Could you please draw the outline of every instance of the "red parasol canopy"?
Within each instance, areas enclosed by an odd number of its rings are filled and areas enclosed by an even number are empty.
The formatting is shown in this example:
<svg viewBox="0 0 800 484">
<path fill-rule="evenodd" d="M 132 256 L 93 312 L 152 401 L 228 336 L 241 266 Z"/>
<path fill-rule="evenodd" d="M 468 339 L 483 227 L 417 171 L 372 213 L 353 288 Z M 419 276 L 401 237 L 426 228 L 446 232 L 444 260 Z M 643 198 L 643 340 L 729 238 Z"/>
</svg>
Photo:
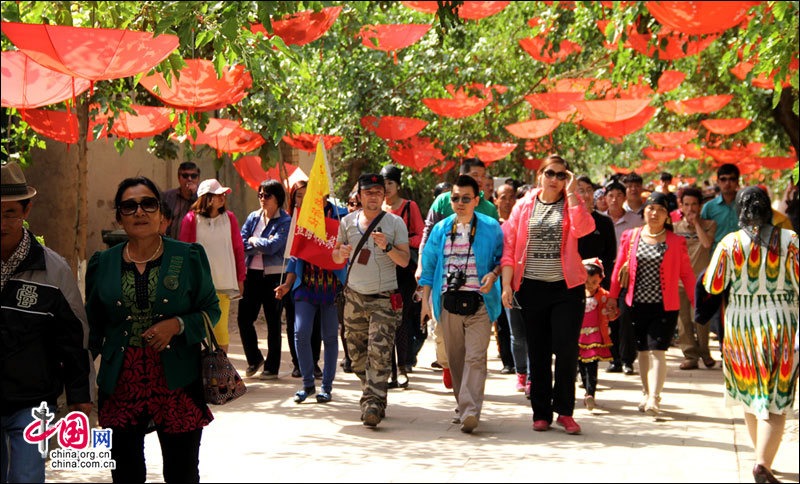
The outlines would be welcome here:
<svg viewBox="0 0 800 484">
<path fill-rule="evenodd" d="M 490 16 L 500 12 L 511 2 L 509 1 L 464 1 L 458 11 L 459 18 L 476 20 Z M 407 7 L 425 13 L 436 13 L 438 9 L 437 1 L 401 1 Z"/>
<path fill-rule="evenodd" d="M 264 171 L 261 165 L 261 158 L 258 156 L 245 156 L 232 163 L 240 175 L 250 187 L 257 191 L 259 190 L 260 183 L 266 180 L 273 179 L 280 180 L 279 171 L 277 167 L 273 167 L 268 171 Z M 300 180 L 307 180 L 308 176 L 298 167 L 284 162 L 284 167 L 289 178 L 288 183 L 290 187 Z"/>
<path fill-rule="evenodd" d="M 168 108 L 136 105 L 131 106 L 137 114 L 135 115 L 125 112 L 120 112 L 114 121 L 111 129 L 111 133 L 117 136 L 130 139 L 150 137 L 162 132 L 177 124 L 177 115 L 173 120 L 169 120 L 173 110 Z"/>
<path fill-rule="evenodd" d="M 681 146 L 680 147 L 683 153 L 686 158 L 699 159 L 705 159 L 705 154 L 696 144 L 688 143 Z"/>
<path fill-rule="evenodd" d="M 528 95 L 524 98 L 531 104 L 533 108 L 538 109 L 543 112 L 549 117 L 564 122 L 578 122 L 583 119 L 583 115 L 578 112 L 573 104 L 584 99 L 584 92 L 547 92 Z"/>
<path fill-rule="evenodd" d="M 614 165 L 610 165 L 608 166 L 613 172 L 618 173 L 625 174 L 629 174 L 633 172 L 631 169 L 618 167 Z"/>
<path fill-rule="evenodd" d="M 179 41 L 177 36 L 163 34 L 153 39 L 153 33 L 114 29 L 88 28 L 54 25 L 2 22 L 2 31 L 16 47 L 40 65 L 67 75 L 93 81 L 114 79 L 132 76 L 147 71 L 167 58 L 178 46 Z"/>
<path fill-rule="evenodd" d="M 17 51 L 2 52 L 2 86 L 0 90 L 3 107 L 22 109 L 36 108 L 64 101 L 82 93 L 90 87 L 90 82 L 84 79 L 72 77 L 44 67 L 31 60 L 25 53 Z"/>
<path fill-rule="evenodd" d="M 548 92 L 585 92 L 588 90 L 593 94 L 601 95 L 613 87 L 611 80 L 590 78 L 567 78 L 553 81 L 543 81 L 548 87 Z"/>
<path fill-rule="evenodd" d="M 428 122 L 415 118 L 388 116 L 381 117 L 380 119 L 374 116 L 366 116 L 361 118 L 361 124 L 365 129 L 375 132 L 376 135 L 384 139 L 391 140 L 403 140 L 419 133 L 428 123 Z"/>
<path fill-rule="evenodd" d="M 273 32 L 279 36 L 288 45 L 305 45 L 318 39 L 327 32 L 338 17 L 341 11 L 342 7 L 338 6 L 336 7 L 327 7 L 318 12 L 311 10 L 296 13 L 292 15 L 287 15 L 281 20 L 273 20 L 272 23 Z M 261 24 L 257 24 L 250 27 L 253 33 L 262 33 L 268 35 L 265 27 Z"/>
<path fill-rule="evenodd" d="M 538 171 L 544 159 L 540 158 L 536 159 L 527 159 L 523 160 L 523 164 L 527 170 Z"/>
<path fill-rule="evenodd" d="M 754 157 L 753 161 L 759 165 L 772 170 L 781 170 L 792 169 L 798 162 L 797 157 L 788 156 L 786 157 Z"/>
<path fill-rule="evenodd" d="M 282 140 L 291 146 L 310 153 L 315 153 L 320 138 L 322 139 L 325 149 L 329 150 L 334 146 L 344 140 L 339 136 L 319 135 L 302 133 L 295 135 L 287 135 L 283 136 Z"/>
<path fill-rule="evenodd" d="M 748 10 L 753 6 L 762 3 L 757 1 L 647 1 L 646 5 L 651 15 L 660 23 L 677 31 L 693 35 L 701 35 L 722 32 L 740 23 L 744 20 Z"/>
<path fill-rule="evenodd" d="M 633 171 L 639 174 L 643 174 L 655 171 L 663 161 L 650 159 L 648 160 L 642 160 L 638 162 L 636 167 Z"/>
<path fill-rule="evenodd" d="M 649 99 L 622 99 L 606 100 L 584 101 L 576 101 L 572 103 L 574 107 L 587 118 L 598 121 L 613 122 L 621 121 L 635 116 L 645 109 L 651 100 Z"/>
<path fill-rule="evenodd" d="M 698 54 L 708 47 L 719 35 L 711 35 L 695 40 L 690 39 L 690 35 L 677 32 L 673 32 L 668 28 L 664 28 L 658 33 L 657 38 L 656 45 L 648 45 L 654 34 L 642 34 L 638 32 L 635 26 L 631 26 L 628 30 L 628 39 L 626 45 L 643 54 L 649 57 L 653 57 L 657 51 L 659 60 L 672 60 L 694 55 Z M 661 44 L 666 41 L 666 45 Z"/>
<path fill-rule="evenodd" d="M 252 78 L 243 65 L 238 65 L 226 68 L 221 79 L 218 79 L 212 62 L 204 59 L 187 59 L 185 68 L 181 69 L 179 79 L 173 76 L 170 87 L 161 73 L 154 73 L 148 76 L 144 76 L 139 83 L 168 106 L 178 109 L 184 109 L 192 111 L 209 111 L 219 109 L 238 102 L 248 93 L 244 91 L 252 86 Z"/>
<path fill-rule="evenodd" d="M 450 170 L 455 166 L 455 162 L 451 161 L 448 161 L 444 164 L 433 168 L 432 171 L 434 173 L 441 176 L 442 175 Z"/>
<path fill-rule="evenodd" d="M 716 134 L 725 135 L 733 134 L 741 131 L 751 124 L 751 119 L 737 118 L 730 119 L 722 119 L 704 120 L 700 123 L 709 131 Z"/>
<path fill-rule="evenodd" d="M 63 111 L 57 111 L 37 109 L 27 109 L 20 112 L 21 118 L 37 133 L 48 138 L 68 144 L 76 144 L 78 141 L 78 118 L 73 114 Z M 95 139 L 93 135 L 95 126 L 105 124 L 107 120 L 107 116 L 98 114 L 90 118 L 89 123 L 89 128 L 87 134 L 87 141 L 92 141 Z M 99 108 L 99 104 L 90 106 L 90 111 Z M 102 137 L 105 130 L 104 127 L 99 137 Z"/>
<path fill-rule="evenodd" d="M 518 123 L 512 124 L 505 126 L 506 130 L 515 136 L 528 139 L 535 139 L 549 134 L 561 123 L 559 120 L 550 118 L 546 119 L 539 119 Z"/>
<path fill-rule="evenodd" d="M 648 106 L 634 117 L 616 122 L 605 122 L 586 119 L 581 122 L 581 126 L 588 130 L 605 137 L 610 138 L 621 138 L 636 131 L 643 128 L 657 112 L 657 108 Z"/>
<path fill-rule="evenodd" d="M 762 73 L 752 79 L 751 82 L 753 86 L 765 89 L 775 89 L 774 78 L 776 71 L 772 71 L 769 75 Z M 755 62 L 743 61 L 730 70 L 734 75 L 741 80 L 746 80 L 748 74 L 755 66 Z M 789 70 L 794 71 L 798 69 L 798 59 L 796 56 L 790 63 Z M 782 84 L 782 87 L 787 87 L 791 84 L 788 76 Z"/>
<path fill-rule="evenodd" d="M 697 130 L 687 130 L 689 131 L 675 132 L 647 133 L 647 136 L 654 145 L 670 147 L 686 144 L 689 141 L 697 136 Z"/>
<path fill-rule="evenodd" d="M 539 61 L 552 64 L 563 60 L 570 55 L 581 51 L 582 49 L 579 44 L 566 40 L 562 40 L 559 44 L 559 48 L 556 52 L 552 43 L 542 36 L 537 36 L 532 38 L 524 38 L 519 40 L 520 45 L 530 56 Z"/>
<path fill-rule="evenodd" d="M 389 52 L 405 48 L 419 41 L 431 28 L 432 24 L 380 24 L 376 25 L 367 25 L 363 26 L 359 34 L 362 38 L 362 44 L 369 48 Z M 372 41 L 373 38 L 377 40 L 377 47 Z"/>
<path fill-rule="evenodd" d="M 265 143 L 264 138 L 256 133 L 245 129 L 239 126 L 233 129 L 232 132 L 224 136 L 220 135 L 212 136 L 208 144 L 219 152 L 234 153 L 247 153 L 255 150 Z"/>
<path fill-rule="evenodd" d="M 652 147 L 642 148 L 642 151 L 647 157 L 651 159 L 659 162 L 664 161 L 670 161 L 679 158 L 683 153 L 683 151 L 679 149 L 671 148 L 660 149 Z"/>
<path fill-rule="evenodd" d="M 468 157 L 476 157 L 487 164 L 504 158 L 510 154 L 518 145 L 517 143 L 505 143 L 483 142 L 481 143 L 475 143 L 471 145 L 471 148 L 467 154 Z"/>
<path fill-rule="evenodd" d="M 737 163 L 760 152 L 764 145 L 761 143 L 748 143 L 745 147 L 734 149 L 717 149 L 703 148 L 703 150 L 707 155 L 712 157 L 718 164 L 731 163 Z"/>
<path fill-rule="evenodd" d="M 435 113 L 441 116 L 453 118 L 464 118 L 476 114 L 489 104 L 493 100 L 489 97 L 485 98 L 474 96 L 468 96 L 464 91 L 463 87 L 454 93 L 453 99 L 443 98 L 438 99 L 434 98 L 428 98 L 422 99 L 422 102 Z"/>
<path fill-rule="evenodd" d="M 436 148 L 430 138 L 413 136 L 401 143 L 389 142 L 390 151 L 390 155 L 395 162 L 411 168 L 420 173 L 425 167 L 437 164 L 446 158 L 441 151 Z"/>
<path fill-rule="evenodd" d="M 668 70 L 663 72 L 658 81 L 657 93 L 664 93 L 675 89 L 681 84 L 686 77 L 686 73 L 680 71 Z"/>
<path fill-rule="evenodd" d="M 714 96 L 699 97 L 680 101 L 669 101 L 665 102 L 665 107 L 679 114 L 688 115 L 686 114 L 709 113 L 718 110 L 725 106 L 733 99 L 733 95 L 718 95 Z"/>
</svg>

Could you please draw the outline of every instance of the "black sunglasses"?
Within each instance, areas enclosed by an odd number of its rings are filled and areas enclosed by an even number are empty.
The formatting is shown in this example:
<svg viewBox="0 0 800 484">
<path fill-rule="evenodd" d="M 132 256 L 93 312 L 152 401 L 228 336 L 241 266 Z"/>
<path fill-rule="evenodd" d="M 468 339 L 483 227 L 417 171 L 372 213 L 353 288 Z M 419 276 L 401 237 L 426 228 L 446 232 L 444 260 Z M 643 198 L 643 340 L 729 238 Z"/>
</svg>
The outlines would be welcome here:
<svg viewBox="0 0 800 484">
<path fill-rule="evenodd" d="M 468 204 L 476 197 L 466 196 L 462 196 L 460 197 L 456 196 L 452 196 L 451 198 L 451 202 L 454 203 L 461 203 Z"/>
<path fill-rule="evenodd" d="M 160 202 L 154 197 L 144 197 L 138 202 L 132 199 L 125 200 L 120 202 L 118 209 L 121 215 L 129 216 L 135 214 L 140 206 L 145 213 L 153 213 L 159 210 L 160 206 Z"/>
<path fill-rule="evenodd" d="M 565 181 L 568 177 L 568 175 L 566 171 L 559 172 L 555 172 L 554 170 L 549 169 L 544 172 L 545 177 L 550 178 L 556 177 L 559 181 Z"/>
<path fill-rule="evenodd" d="M 195 180 L 193 179 L 197 179 L 199 175 L 196 173 L 180 173 L 179 175 L 181 178 Z"/>
<path fill-rule="evenodd" d="M 268 199 L 274 197 L 274 195 L 270 193 L 264 192 L 262 192 L 258 194 L 258 198 L 261 199 Z"/>
</svg>

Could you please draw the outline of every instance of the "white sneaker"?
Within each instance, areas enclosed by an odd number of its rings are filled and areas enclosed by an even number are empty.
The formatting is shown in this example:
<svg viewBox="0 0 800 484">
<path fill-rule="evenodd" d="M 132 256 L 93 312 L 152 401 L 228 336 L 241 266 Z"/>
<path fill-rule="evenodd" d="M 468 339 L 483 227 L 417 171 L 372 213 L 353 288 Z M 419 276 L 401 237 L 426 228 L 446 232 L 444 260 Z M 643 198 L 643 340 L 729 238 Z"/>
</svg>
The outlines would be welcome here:
<svg viewBox="0 0 800 484">
<path fill-rule="evenodd" d="M 643 393 L 642 398 L 638 406 L 638 411 L 644 413 L 646 410 L 647 405 L 649 400 L 649 396 L 647 393 Z"/>
<path fill-rule="evenodd" d="M 649 415 L 654 417 L 660 414 L 661 411 L 659 406 L 660 402 L 660 396 L 655 396 L 650 398 L 647 403 L 645 408 L 645 412 Z"/>
<path fill-rule="evenodd" d="M 590 395 L 586 395 L 584 398 L 584 404 L 586 408 L 589 412 L 593 411 L 595 407 L 595 401 L 594 397 Z"/>
</svg>

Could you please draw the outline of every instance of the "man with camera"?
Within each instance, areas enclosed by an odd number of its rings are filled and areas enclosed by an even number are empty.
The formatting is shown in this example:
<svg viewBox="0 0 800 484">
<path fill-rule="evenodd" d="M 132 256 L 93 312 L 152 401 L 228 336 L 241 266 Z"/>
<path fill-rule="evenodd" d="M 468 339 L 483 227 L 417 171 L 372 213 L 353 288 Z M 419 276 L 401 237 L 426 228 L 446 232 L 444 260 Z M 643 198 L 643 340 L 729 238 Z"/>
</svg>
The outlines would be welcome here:
<svg viewBox="0 0 800 484">
<path fill-rule="evenodd" d="M 444 340 L 457 406 L 453 423 L 461 423 L 461 432 L 470 433 L 477 427 L 480 416 L 487 373 L 487 355 L 492 322 L 498 318 L 501 310 L 499 278 L 503 244 L 503 234 L 499 224 L 494 218 L 474 211 L 481 199 L 479 184 L 470 176 L 460 175 L 454 185 L 450 199 L 454 214 L 437 223 L 432 229 L 423 250 L 420 284 L 423 288 L 422 319 L 433 314 L 443 328 Z"/>
<path fill-rule="evenodd" d="M 382 211 L 385 192 L 384 179 L 380 174 L 362 174 L 359 178 L 358 185 L 362 208 L 341 219 L 336 245 L 332 254 L 333 260 L 339 264 L 350 259 L 344 291 L 345 300 L 344 311 L 345 338 L 354 373 L 360 378 L 362 386 L 361 418 L 365 426 L 376 427 L 385 415 L 388 380 L 391 373 L 391 359 L 396 331 L 401 321 L 402 297 L 398 289 L 395 266 L 405 267 L 409 262 L 410 254 L 407 228 L 401 217 Z"/>
</svg>

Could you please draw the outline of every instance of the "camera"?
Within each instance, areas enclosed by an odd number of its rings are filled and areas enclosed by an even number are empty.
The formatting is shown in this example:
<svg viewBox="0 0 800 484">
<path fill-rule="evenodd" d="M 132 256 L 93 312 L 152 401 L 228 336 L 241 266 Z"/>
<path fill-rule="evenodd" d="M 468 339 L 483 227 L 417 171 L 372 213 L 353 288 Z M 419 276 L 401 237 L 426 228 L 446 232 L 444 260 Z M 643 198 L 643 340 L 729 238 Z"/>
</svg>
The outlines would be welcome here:
<svg viewBox="0 0 800 484">
<path fill-rule="evenodd" d="M 458 291 L 466 282 L 467 277 L 465 272 L 459 269 L 449 272 L 446 279 L 447 283 L 447 291 Z"/>
</svg>

